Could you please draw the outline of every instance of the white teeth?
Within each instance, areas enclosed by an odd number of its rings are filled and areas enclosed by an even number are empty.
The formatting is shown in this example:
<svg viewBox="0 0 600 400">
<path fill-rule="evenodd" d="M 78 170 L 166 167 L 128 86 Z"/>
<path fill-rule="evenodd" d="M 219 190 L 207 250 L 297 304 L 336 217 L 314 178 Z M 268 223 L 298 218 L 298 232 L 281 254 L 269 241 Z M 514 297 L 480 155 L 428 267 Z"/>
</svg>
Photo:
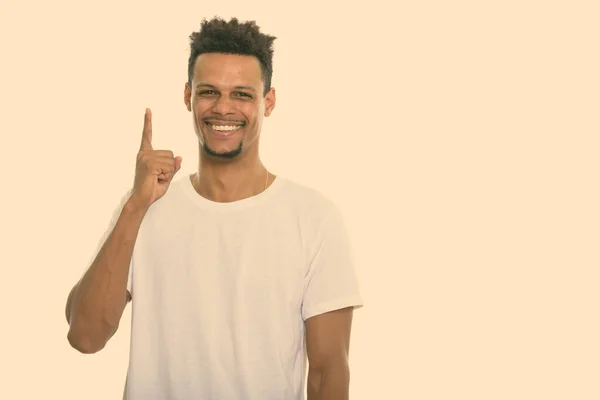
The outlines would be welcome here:
<svg viewBox="0 0 600 400">
<path fill-rule="evenodd" d="M 213 130 L 220 131 L 233 131 L 238 129 L 242 127 L 240 126 L 236 126 L 218 125 L 211 125 L 211 127 Z"/>
</svg>

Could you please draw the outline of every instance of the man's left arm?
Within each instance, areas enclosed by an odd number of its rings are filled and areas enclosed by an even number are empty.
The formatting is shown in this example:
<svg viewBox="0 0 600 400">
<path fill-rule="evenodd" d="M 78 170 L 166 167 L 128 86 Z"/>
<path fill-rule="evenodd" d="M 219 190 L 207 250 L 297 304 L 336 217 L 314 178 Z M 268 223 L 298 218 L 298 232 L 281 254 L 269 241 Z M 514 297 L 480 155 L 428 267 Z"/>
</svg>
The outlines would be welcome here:
<svg viewBox="0 0 600 400">
<path fill-rule="evenodd" d="M 306 347 L 309 366 L 307 388 L 307 400 L 348 400 L 350 375 L 349 358 L 350 335 L 354 310 L 363 306 L 353 259 L 349 236 L 341 212 L 335 207 L 322 224 L 318 235 L 313 243 L 310 260 L 305 279 L 304 297 L 302 307 L 302 317 L 305 322 Z"/>
<path fill-rule="evenodd" d="M 306 322 L 306 342 L 309 367 L 307 385 L 307 400 L 349 400 L 349 395 L 350 370 L 348 361 L 351 329 L 353 313 L 353 306 L 310 317 Z"/>
</svg>

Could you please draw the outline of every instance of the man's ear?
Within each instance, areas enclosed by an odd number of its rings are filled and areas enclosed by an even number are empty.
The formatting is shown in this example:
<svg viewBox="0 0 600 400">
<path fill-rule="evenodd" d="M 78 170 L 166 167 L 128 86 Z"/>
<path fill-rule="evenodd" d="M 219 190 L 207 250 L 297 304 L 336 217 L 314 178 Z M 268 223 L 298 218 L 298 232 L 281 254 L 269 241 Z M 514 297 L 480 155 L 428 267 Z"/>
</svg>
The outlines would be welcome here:
<svg viewBox="0 0 600 400">
<path fill-rule="evenodd" d="M 184 102 L 188 111 L 191 111 L 191 89 L 188 82 L 185 83 L 184 92 Z"/>
<path fill-rule="evenodd" d="M 267 93 L 265 97 L 265 107 L 264 116 L 267 117 L 270 115 L 275 107 L 276 103 L 276 92 L 275 88 L 272 87 Z"/>
</svg>

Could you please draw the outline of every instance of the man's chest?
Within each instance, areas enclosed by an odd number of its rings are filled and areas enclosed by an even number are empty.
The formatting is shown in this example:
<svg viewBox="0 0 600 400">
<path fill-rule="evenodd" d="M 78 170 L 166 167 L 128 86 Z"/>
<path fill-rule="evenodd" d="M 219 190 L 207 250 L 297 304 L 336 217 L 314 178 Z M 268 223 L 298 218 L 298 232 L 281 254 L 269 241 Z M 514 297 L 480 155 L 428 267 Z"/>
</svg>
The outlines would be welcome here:
<svg viewBox="0 0 600 400">
<path fill-rule="evenodd" d="M 309 258 L 306 249 L 306 244 L 297 230 L 290 224 L 273 224 L 245 223 L 241 225 L 208 223 L 167 223 L 151 225 L 140 231 L 133 258 L 133 290 L 139 297 L 150 298 L 154 295 L 154 301 L 160 301 L 170 309 L 194 302 L 202 309 L 211 304 L 240 309 L 255 308 L 269 309 L 280 307 L 279 311 L 297 309 L 301 304 Z"/>
</svg>

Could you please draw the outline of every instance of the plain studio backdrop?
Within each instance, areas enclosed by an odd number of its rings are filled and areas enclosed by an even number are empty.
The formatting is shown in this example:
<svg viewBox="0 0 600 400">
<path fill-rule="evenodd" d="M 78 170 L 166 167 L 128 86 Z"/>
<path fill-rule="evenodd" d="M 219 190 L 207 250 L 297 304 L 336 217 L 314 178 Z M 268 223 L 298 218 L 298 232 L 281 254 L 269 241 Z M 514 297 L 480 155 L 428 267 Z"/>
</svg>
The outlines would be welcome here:
<svg viewBox="0 0 600 400">
<path fill-rule="evenodd" d="M 170 149 L 183 157 L 182 175 L 193 171 L 197 164 L 197 144 L 183 98 L 190 32 L 197 30 L 203 17 L 217 16 L 256 20 L 265 32 L 276 35 L 273 83 L 279 99 L 274 114 L 266 120 L 260 143 L 263 160 L 272 171 L 322 191 L 337 203 L 347 219 L 366 307 L 355 313 L 350 359 L 352 400 L 465 400 L 598 400 L 600 375 L 598 162 L 599 108 L 599 11 L 594 1 L 324 2 L 152 2 L 0 1 L 0 85 L 3 180 L 2 185 L 1 373 L 0 399 L 121 399 L 128 359 L 130 306 L 118 333 L 101 353 L 85 356 L 68 347 L 64 305 L 69 290 L 83 272 L 119 198 L 132 183 L 145 107 L 153 109 L 154 147 Z"/>
</svg>

